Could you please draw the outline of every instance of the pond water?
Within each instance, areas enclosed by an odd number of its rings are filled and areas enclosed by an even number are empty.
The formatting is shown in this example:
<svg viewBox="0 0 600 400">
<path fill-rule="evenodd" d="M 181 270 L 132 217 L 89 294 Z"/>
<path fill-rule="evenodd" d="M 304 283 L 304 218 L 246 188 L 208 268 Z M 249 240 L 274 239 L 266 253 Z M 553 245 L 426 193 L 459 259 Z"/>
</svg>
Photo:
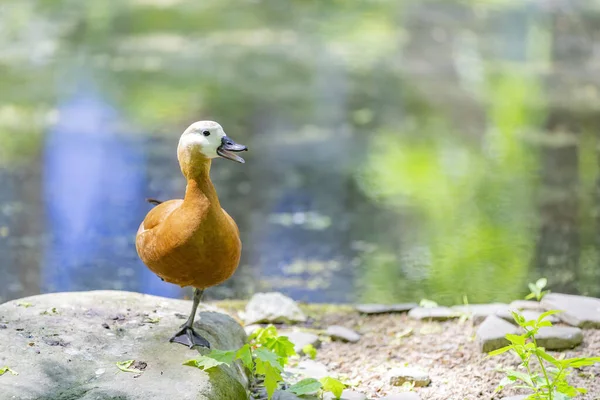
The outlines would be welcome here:
<svg viewBox="0 0 600 400">
<path fill-rule="evenodd" d="M 180 133 L 195 119 L 218 120 L 233 139 L 249 146 L 245 166 L 216 159 L 211 173 L 223 205 L 238 222 L 244 247 L 241 265 L 232 279 L 206 292 L 209 298 L 245 298 L 257 291 L 278 290 L 300 300 L 316 302 L 389 302 L 431 299 L 441 303 L 507 301 L 527 294 L 527 283 L 545 275 L 552 290 L 600 296 L 600 94 L 600 7 L 591 1 L 396 1 L 332 2 L 263 0 L 233 1 L 129 0 L 100 2 L 24 0 L 0 4 L 0 202 L 0 301 L 44 292 L 101 289 L 121 289 L 181 298 L 190 292 L 160 281 L 140 263 L 133 244 L 137 227 L 151 207 L 144 198 L 181 198 L 185 184 L 174 153 Z"/>
</svg>

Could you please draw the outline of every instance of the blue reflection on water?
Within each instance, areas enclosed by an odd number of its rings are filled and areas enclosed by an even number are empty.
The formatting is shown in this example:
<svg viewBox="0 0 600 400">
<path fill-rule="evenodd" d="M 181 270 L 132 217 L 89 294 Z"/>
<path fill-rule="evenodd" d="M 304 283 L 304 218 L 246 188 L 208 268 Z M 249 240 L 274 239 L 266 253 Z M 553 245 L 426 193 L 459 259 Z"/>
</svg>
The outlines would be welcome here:
<svg viewBox="0 0 600 400">
<path fill-rule="evenodd" d="M 149 207 L 144 201 L 147 191 L 147 183 L 143 139 L 135 139 L 119 130 L 120 117 L 113 107 L 104 100 L 91 95 L 89 89 L 59 106 L 60 121 L 46 136 L 44 159 L 43 188 L 47 230 L 49 236 L 46 242 L 42 263 L 42 291 L 61 291 L 84 290 L 90 288 L 131 290 L 171 297 L 181 297 L 181 288 L 163 283 L 140 262 L 135 251 L 134 238 L 138 227 Z"/>
</svg>

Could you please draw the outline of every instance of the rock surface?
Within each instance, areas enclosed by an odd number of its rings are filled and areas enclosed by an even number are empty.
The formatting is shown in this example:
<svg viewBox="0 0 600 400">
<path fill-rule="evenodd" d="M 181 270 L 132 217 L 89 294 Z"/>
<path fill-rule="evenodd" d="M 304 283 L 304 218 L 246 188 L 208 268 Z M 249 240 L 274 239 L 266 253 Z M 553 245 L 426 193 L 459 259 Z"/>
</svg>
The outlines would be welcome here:
<svg viewBox="0 0 600 400">
<path fill-rule="evenodd" d="M 429 376 L 426 372 L 418 368 L 406 367 L 401 368 L 394 368 L 388 372 L 387 376 L 391 385 L 396 386 L 400 386 L 406 382 L 414 383 L 415 386 L 420 387 L 428 386 L 431 381 Z"/>
<path fill-rule="evenodd" d="M 246 306 L 244 317 L 245 324 L 270 323 L 289 323 L 302 322 L 306 321 L 306 317 L 294 300 L 278 292 L 271 292 L 267 293 L 255 293 Z"/>
<path fill-rule="evenodd" d="M 544 311 L 544 309 L 540 303 L 536 301 L 530 300 L 516 300 L 512 302 L 511 302 L 509 306 L 510 309 L 521 310 L 525 310 Z"/>
<path fill-rule="evenodd" d="M 278 333 L 282 336 L 287 336 L 290 341 L 294 344 L 294 348 L 296 352 L 300 354 L 303 348 L 307 345 L 311 345 L 316 348 L 320 347 L 321 342 L 318 336 L 312 333 L 300 331 L 281 331 Z"/>
<path fill-rule="evenodd" d="M 362 304 L 355 306 L 355 309 L 361 313 L 366 314 L 377 314 L 394 313 L 398 313 L 407 312 L 414 308 L 419 306 L 415 303 L 401 303 L 399 304 L 386 305 L 382 304 Z"/>
<path fill-rule="evenodd" d="M 180 400 L 246 400 L 247 379 L 239 366 L 220 366 L 208 372 L 181 364 L 187 360 L 198 356 L 198 351 L 167 342 L 183 322 L 192 302 L 119 291 L 95 291 L 46 294 L 13 301 L 0 305 L 0 314 L 7 329 L 0 330 L 0 365 L 6 365 L 17 371 L 19 376 L 2 376 L 2 398 L 24 400 L 105 399 L 141 400 L 165 398 L 176 398 Z M 202 306 L 196 325 L 200 334 L 207 338 L 215 349 L 236 349 L 244 344 L 246 336 L 244 330 L 233 318 L 221 313 L 207 311 L 208 306 Z M 143 371 L 137 373 L 121 372 L 115 363 L 126 360 L 137 360 L 136 366 Z"/>
<path fill-rule="evenodd" d="M 552 326 L 554 327 L 545 327 L 540 329 L 536 338 L 538 345 L 547 349 L 548 350 L 561 350 L 570 349 L 575 347 L 582 343 L 583 339 L 583 334 L 581 329 L 576 327 L 563 327 L 565 326 L 558 327 Z"/>
<path fill-rule="evenodd" d="M 410 317 L 419 320 L 445 321 L 446 320 L 459 317 L 460 314 L 448 307 L 417 307 L 410 310 L 408 314 Z"/>
<path fill-rule="evenodd" d="M 541 304 L 546 310 L 555 309 L 565 311 L 559 314 L 556 314 L 559 319 L 570 325 L 582 328 L 600 328 L 600 299 L 582 296 L 562 294 L 558 293 L 549 293 L 542 299 Z"/>
<path fill-rule="evenodd" d="M 484 321 L 487 316 L 491 315 L 495 315 L 499 312 L 508 311 L 508 305 L 504 303 L 493 303 L 489 304 L 474 304 L 454 306 L 451 308 L 458 313 L 470 315 L 472 319 L 475 324 L 479 324 Z"/>
<path fill-rule="evenodd" d="M 529 396 L 525 395 L 515 395 L 517 396 L 504 397 L 500 400 L 524 400 Z"/>
<path fill-rule="evenodd" d="M 327 328 L 326 334 L 331 337 L 332 340 L 338 340 L 346 342 L 350 342 L 354 343 L 360 341 L 360 334 L 353 330 L 342 326 L 334 325 Z"/>
<path fill-rule="evenodd" d="M 476 334 L 477 341 L 482 352 L 490 352 L 508 345 L 509 341 L 505 337 L 506 334 L 517 334 L 518 330 L 517 327 L 506 321 L 494 315 L 489 315 L 485 320 L 478 328 Z"/>
</svg>

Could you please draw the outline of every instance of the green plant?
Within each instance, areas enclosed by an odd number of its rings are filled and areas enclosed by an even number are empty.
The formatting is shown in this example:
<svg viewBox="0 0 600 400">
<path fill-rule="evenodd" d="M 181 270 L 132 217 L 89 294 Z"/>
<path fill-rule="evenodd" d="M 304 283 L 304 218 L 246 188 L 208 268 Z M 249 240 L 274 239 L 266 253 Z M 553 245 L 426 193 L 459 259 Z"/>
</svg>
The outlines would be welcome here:
<svg viewBox="0 0 600 400">
<path fill-rule="evenodd" d="M 531 292 L 524 298 L 528 300 L 534 298 L 538 301 L 541 301 L 544 296 L 550 292 L 549 290 L 543 290 L 547 284 L 547 278 L 540 278 L 534 283 L 529 283 L 528 286 Z"/>
<path fill-rule="evenodd" d="M 558 359 L 547 353 L 544 348 L 537 346 L 536 335 L 541 328 L 553 326 L 550 321 L 545 320 L 546 317 L 561 312 L 556 310 L 550 310 L 540 315 L 538 319 L 526 321 L 524 317 L 516 311 L 511 312 L 517 324 L 524 329 L 525 333 L 521 335 L 509 334 L 505 336 L 511 344 L 500 349 L 490 352 L 488 356 L 495 356 L 510 351 L 522 359 L 518 369 L 503 369 L 506 375 L 499 384 L 495 392 L 497 392 L 508 386 L 516 388 L 525 388 L 533 391 L 525 400 L 563 400 L 570 399 L 582 393 L 586 393 L 586 389 L 571 386 L 567 379 L 573 368 L 579 368 L 600 362 L 600 357 L 584 357 L 564 359 Z"/>
<path fill-rule="evenodd" d="M 18 375 L 18 373 L 10 368 L 6 366 L 0 368 L 0 376 L 1 376 L 8 372 L 9 373 L 11 373 L 13 375 Z"/>
<path fill-rule="evenodd" d="M 205 371 L 223 364 L 231 365 L 235 360 L 240 360 L 246 368 L 256 375 L 264 376 L 264 384 L 269 400 L 284 381 L 282 374 L 291 357 L 298 356 L 293 345 L 286 336 L 279 336 L 275 327 L 270 325 L 264 328 L 260 328 L 250 335 L 248 343 L 236 350 L 225 351 L 214 349 L 209 353 L 187 361 L 183 365 L 194 366 Z M 311 378 L 302 380 L 291 386 L 287 390 L 299 395 L 316 393 L 326 391 L 333 393 L 336 398 L 340 398 L 345 385 L 336 379 L 330 377 L 326 377 L 318 380 Z M 313 347 L 308 353 L 312 359 L 317 354 Z"/>
</svg>

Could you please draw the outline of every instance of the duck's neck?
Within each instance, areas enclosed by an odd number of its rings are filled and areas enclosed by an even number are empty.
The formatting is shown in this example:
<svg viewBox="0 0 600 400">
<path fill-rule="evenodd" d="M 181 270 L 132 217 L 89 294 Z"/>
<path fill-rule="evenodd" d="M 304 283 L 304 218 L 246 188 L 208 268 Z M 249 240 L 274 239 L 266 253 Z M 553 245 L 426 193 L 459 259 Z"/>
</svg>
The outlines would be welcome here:
<svg viewBox="0 0 600 400">
<path fill-rule="evenodd" d="M 210 178 L 210 171 L 211 161 L 207 160 L 200 163 L 187 171 L 186 177 L 187 181 L 187 185 L 184 200 L 184 204 L 192 206 L 212 207 L 216 207 L 220 209 L 220 203 L 215 189 Z"/>
</svg>

